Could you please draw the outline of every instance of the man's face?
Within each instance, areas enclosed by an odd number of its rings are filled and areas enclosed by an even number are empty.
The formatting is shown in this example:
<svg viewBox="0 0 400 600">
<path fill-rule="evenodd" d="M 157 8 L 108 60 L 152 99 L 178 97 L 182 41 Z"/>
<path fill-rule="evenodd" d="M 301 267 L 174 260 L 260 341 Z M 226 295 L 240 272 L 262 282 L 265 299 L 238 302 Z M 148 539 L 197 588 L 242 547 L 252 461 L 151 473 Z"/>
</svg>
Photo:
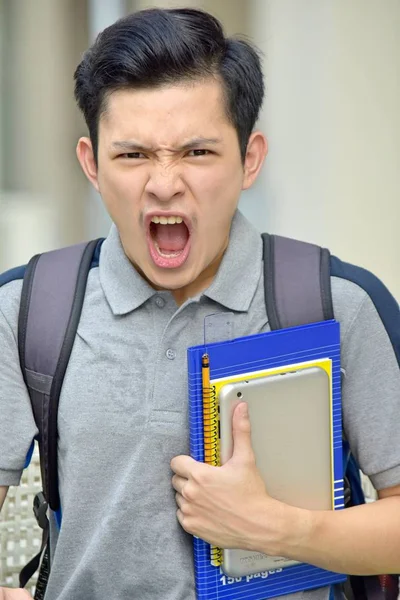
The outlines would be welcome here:
<svg viewBox="0 0 400 600">
<path fill-rule="evenodd" d="M 191 295 L 198 292 L 209 284 L 217 269 L 228 241 L 231 222 L 242 190 L 250 185 L 241 159 L 237 133 L 226 117 L 221 87 L 216 80 L 205 82 L 142 90 L 122 90 L 109 95 L 106 112 L 102 115 L 99 126 L 98 167 L 94 181 L 113 220 L 117 226 L 125 252 L 131 261 L 154 287 L 173 290 L 190 289 Z"/>
</svg>

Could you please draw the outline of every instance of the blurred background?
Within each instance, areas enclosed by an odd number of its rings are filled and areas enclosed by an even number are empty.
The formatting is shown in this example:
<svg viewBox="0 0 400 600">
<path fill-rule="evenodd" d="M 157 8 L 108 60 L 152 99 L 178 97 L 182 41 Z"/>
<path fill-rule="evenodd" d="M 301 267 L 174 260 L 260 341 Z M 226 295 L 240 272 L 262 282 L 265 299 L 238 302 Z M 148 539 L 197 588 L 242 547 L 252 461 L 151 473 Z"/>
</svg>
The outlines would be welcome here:
<svg viewBox="0 0 400 600">
<path fill-rule="evenodd" d="M 400 0 L 197 0 L 175 1 L 121 0 L 0 0 L 0 271 L 26 262 L 33 253 L 107 234 L 110 224 L 100 200 L 83 177 L 75 156 L 76 140 L 87 131 L 73 99 L 73 72 L 83 52 L 101 29 L 128 12 L 151 6 L 193 6 L 207 9 L 223 21 L 228 34 L 245 34 L 262 49 L 268 94 L 259 125 L 269 138 L 270 152 L 263 173 L 254 188 L 243 196 L 240 208 L 261 229 L 319 243 L 346 260 L 372 269 L 387 285 L 400 299 L 400 246 L 399 235 L 400 213 Z"/>
<path fill-rule="evenodd" d="M 244 194 L 240 205 L 243 212 L 260 230 L 277 233 L 323 244 L 340 257 L 374 271 L 400 300 L 400 0 L 188 0 L 184 2 L 136 0 L 0 0 L 0 271 L 26 262 L 35 253 L 107 234 L 110 223 L 99 198 L 84 178 L 75 156 L 76 141 L 87 130 L 73 99 L 73 73 L 84 51 L 102 29 L 129 12 L 151 6 L 198 6 L 211 12 L 222 21 L 229 35 L 240 34 L 250 37 L 263 52 L 267 94 L 259 126 L 268 136 L 270 149 L 266 165 L 254 188 Z M 0 583 L 17 586 L 19 568 L 40 548 L 40 535 L 32 516 L 31 501 L 41 482 L 37 454 L 30 469 L 25 471 L 21 488 L 11 489 L 0 519 Z M 366 480 L 367 497 L 373 499 L 374 491 Z"/>
</svg>

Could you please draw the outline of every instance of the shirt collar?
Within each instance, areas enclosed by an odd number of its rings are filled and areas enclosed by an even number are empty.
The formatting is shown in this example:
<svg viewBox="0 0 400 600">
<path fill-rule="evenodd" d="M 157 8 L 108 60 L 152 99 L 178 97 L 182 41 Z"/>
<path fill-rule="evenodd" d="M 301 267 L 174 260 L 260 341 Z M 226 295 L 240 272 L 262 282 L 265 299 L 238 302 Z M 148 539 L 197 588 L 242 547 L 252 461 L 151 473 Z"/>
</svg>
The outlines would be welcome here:
<svg viewBox="0 0 400 600">
<path fill-rule="evenodd" d="M 136 270 L 126 255 L 123 248 L 117 228 L 114 223 L 107 238 L 102 245 L 99 264 L 99 269 L 100 283 L 104 293 L 114 315 L 121 315 L 126 314 L 134 310 L 143 304 L 157 292 L 155 291 Z"/>
<path fill-rule="evenodd" d="M 244 312 L 248 310 L 257 288 L 261 272 L 262 260 L 262 240 L 259 233 L 238 210 L 232 222 L 229 244 L 223 258 L 217 274 L 209 288 L 204 291 L 203 295 L 231 310 Z M 107 238 L 102 245 L 100 256 L 99 269 L 100 282 L 104 293 L 113 313 L 117 315 L 127 314 L 143 304 L 157 293 L 142 277 L 136 270 L 124 252 L 116 226 L 113 224 Z"/>
<path fill-rule="evenodd" d="M 229 244 L 221 263 L 218 273 L 208 289 L 204 290 L 204 295 L 231 310 L 244 312 L 248 310 L 256 291 L 261 274 L 262 262 L 262 239 L 260 234 L 241 213 L 237 211 L 232 222 Z"/>
</svg>

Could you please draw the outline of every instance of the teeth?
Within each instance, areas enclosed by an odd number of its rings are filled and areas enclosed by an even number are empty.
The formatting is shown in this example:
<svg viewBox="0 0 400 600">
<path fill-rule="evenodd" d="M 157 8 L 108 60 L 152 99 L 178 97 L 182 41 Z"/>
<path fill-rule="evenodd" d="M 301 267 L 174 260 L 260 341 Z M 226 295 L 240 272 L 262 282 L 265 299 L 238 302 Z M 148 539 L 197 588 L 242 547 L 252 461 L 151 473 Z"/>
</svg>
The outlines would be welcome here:
<svg viewBox="0 0 400 600">
<path fill-rule="evenodd" d="M 178 216 L 171 216 L 167 217 L 161 216 L 155 216 L 152 218 L 152 222 L 156 224 L 163 224 L 161 225 L 170 224 L 179 224 L 183 222 L 183 218 Z"/>
</svg>

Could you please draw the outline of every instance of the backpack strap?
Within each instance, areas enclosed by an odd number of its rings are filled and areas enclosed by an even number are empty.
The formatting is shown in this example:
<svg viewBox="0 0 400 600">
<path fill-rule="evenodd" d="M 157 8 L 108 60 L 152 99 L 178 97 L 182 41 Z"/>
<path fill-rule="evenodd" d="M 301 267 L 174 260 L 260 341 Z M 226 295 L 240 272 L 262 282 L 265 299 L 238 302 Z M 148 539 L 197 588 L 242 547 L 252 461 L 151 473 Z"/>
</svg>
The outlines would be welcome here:
<svg viewBox="0 0 400 600">
<path fill-rule="evenodd" d="M 267 314 L 271 330 L 273 330 L 327 320 L 334 318 L 331 290 L 330 255 L 329 250 L 307 243 L 275 235 L 263 234 L 264 283 Z M 397 600 L 399 590 L 398 578 L 391 575 L 378 577 L 374 576 L 362 577 L 350 575 L 349 580 L 353 600 Z M 345 494 L 349 497 L 346 505 L 353 505 L 365 502 L 359 474 L 359 469 L 347 443 L 344 439 L 345 460 L 344 471 L 349 478 L 346 477 Z M 330 597 L 334 596 L 332 587 Z"/>
<path fill-rule="evenodd" d="M 41 464 L 45 498 L 53 511 L 57 511 L 59 507 L 57 459 L 57 415 L 59 396 L 75 337 L 84 299 L 88 274 L 98 239 L 86 244 L 82 244 L 38 255 L 32 258 L 27 267 L 23 284 L 20 307 L 18 335 L 19 356 L 23 374 L 31 399 L 35 419 L 39 432 L 38 440 L 41 453 Z"/>
<path fill-rule="evenodd" d="M 330 273 L 330 254 L 329 250 L 305 242 L 299 241 L 276 235 L 263 234 L 264 283 L 265 289 L 265 297 L 268 319 L 272 330 L 302 325 L 334 318 L 331 292 Z"/>
<path fill-rule="evenodd" d="M 58 487 L 57 444 L 58 440 L 57 419 L 60 392 L 76 334 L 85 295 L 87 280 L 94 253 L 100 240 L 93 241 L 34 256 L 30 261 L 25 272 L 21 296 L 18 327 L 18 346 L 21 369 L 30 397 L 34 416 L 38 431 L 43 494 L 38 494 L 34 502 L 34 512 L 43 531 L 42 551 L 20 572 L 20 584 L 23 588 L 38 567 L 41 555 L 46 547 L 48 554 L 49 523 L 46 514 L 48 504 L 53 511 L 58 511 L 60 507 Z"/>
</svg>

